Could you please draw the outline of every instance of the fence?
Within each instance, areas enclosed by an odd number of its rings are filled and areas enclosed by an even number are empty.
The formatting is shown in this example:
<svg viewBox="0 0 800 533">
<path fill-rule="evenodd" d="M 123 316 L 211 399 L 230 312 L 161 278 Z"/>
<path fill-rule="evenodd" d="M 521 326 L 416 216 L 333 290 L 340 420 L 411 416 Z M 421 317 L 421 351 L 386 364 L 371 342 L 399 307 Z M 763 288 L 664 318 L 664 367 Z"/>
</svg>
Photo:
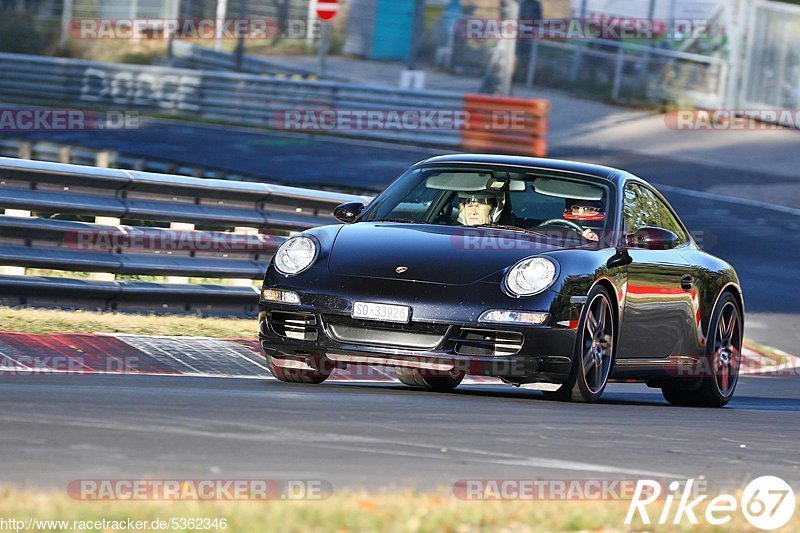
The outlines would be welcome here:
<svg viewBox="0 0 800 533">
<path fill-rule="evenodd" d="M 765 109 L 778 109 L 797 110 L 800 106 L 800 7 L 777 2 L 755 2 L 747 16 L 749 21 L 745 62 L 739 107 L 752 110 Z"/>
<path fill-rule="evenodd" d="M 176 66 L 197 69 L 225 70 L 230 71 L 236 70 L 248 73 L 266 75 L 280 79 L 301 79 L 314 80 L 319 79 L 318 73 L 310 70 L 291 66 L 284 62 L 271 61 L 267 56 L 242 55 L 241 64 L 237 64 L 236 54 L 230 52 L 214 50 L 208 47 L 196 45 L 186 41 L 178 40 L 173 40 L 170 44 L 171 59 Z M 325 79 L 345 81 L 341 78 L 334 75 L 326 75 Z"/>
<path fill-rule="evenodd" d="M 619 102 L 675 103 L 706 108 L 723 107 L 726 95 L 728 75 L 728 61 L 721 58 L 602 39 L 572 43 L 536 39 L 531 41 L 526 64 L 520 66 L 520 77 L 524 71 L 528 88 L 535 84 L 560 88 L 568 88 L 594 96 Z"/>
<path fill-rule="evenodd" d="M 0 207 L 6 210 L 0 217 L 0 264 L 7 265 L 0 279 L 0 301 L 7 305 L 31 305 L 224 314 L 254 314 L 258 296 L 249 280 L 261 278 L 274 251 L 289 233 L 335 221 L 329 213 L 334 206 L 347 201 L 369 202 L 367 197 L 257 183 L 225 181 L 5 158 L 0 157 Z M 100 273 L 87 279 L 19 276 L 28 268 Z M 246 286 L 192 284 L 179 277 L 242 279 Z M 135 276 L 169 276 L 166 283 L 136 281 Z M 135 279 L 114 280 L 114 274 Z"/>
</svg>

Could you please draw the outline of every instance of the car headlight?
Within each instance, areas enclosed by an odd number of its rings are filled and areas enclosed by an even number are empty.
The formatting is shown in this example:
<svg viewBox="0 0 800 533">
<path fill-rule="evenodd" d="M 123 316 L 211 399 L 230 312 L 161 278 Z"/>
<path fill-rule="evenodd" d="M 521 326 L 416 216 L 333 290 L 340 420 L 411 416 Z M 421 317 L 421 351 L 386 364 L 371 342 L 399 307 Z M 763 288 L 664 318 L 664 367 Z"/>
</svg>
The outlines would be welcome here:
<svg viewBox="0 0 800 533">
<path fill-rule="evenodd" d="M 274 264 L 276 268 L 281 274 L 288 275 L 294 275 L 300 273 L 311 265 L 315 259 L 317 254 L 317 246 L 314 240 L 308 237 L 298 236 L 290 239 L 283 243 L 275 253 Z"/>
<path fill-rule="evenodd" d="M 512 267 L 507 274 L 505 280 L 505 284 L 508 291 L 515 296 L 530 296 L 543 291 L 549 287 L 555 280 L 557 272 L 557 267 L 554 260 L 544 257 L 533 257 L 521 261 Z"/>
</svg>

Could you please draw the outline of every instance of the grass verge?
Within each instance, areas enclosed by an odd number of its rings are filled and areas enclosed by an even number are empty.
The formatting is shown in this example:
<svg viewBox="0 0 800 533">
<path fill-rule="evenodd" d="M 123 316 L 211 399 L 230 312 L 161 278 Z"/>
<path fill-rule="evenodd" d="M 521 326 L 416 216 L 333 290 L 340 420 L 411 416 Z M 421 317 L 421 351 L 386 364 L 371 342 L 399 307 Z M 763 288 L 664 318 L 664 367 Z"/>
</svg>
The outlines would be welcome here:
<svg viewBox="0 0 800 533">
<path fill-rule="evenodd" d="M 257 320 L 253 318 L 225 318 L 201 317 L 194 315 L 155 315 L 86 311 L 73 311 L 25 308 L 0 307 L 0 330 L 30 333 L 116 333 L 152 335 L 198 336 L 232 338 L 255 338 L 258 330 Z"/>
<path fill-rule="evenodd" d="M 118 531 L 111 521 L 125 522 L 129 519 L 151 523 L 155 520 L 202 518 L 224 520 L 225 531 L 302 532 L 313 531 L 426 532 L 545 531 L 758 531 L 744 519 L 741 510 L 730 512 L 732 519 L 722 528 L 708 524 L 703 517 L 705 507 L 697 509 L 699 524 L 693 527 L 684 516 L 682 525 L 671 525 L 674 506 L 667 525 L 646 525 L 636 518 L 630 526 L 624 523 L 629 504 L 628 500 L 596 501 L 467 501 L 457 499 L 445 491 L 432 493 L 398 492 L 383 492 L 375 494 L 360 492 L 341 492 L 323 501 L 197 502 L 89 502 L 73 500 L 64 493 L 48 492 L 24 492 L 13 489 L 0 489 L 0 516 L 22 520 L 34 517 L 38 520 L 70 520 L 69 527 L 31 528 L 36 531 L 64 531 L 76 529 L 72 521 L 108 521 L 105 531 Z M 663 501 L 647 507 L 651 520 L 658 521 Z M 797 513 L 782 531 L 799 531 L 800 518 Z M 189 527 L 177 527 L 169 531 L 190 531 Z"/>
</svg>

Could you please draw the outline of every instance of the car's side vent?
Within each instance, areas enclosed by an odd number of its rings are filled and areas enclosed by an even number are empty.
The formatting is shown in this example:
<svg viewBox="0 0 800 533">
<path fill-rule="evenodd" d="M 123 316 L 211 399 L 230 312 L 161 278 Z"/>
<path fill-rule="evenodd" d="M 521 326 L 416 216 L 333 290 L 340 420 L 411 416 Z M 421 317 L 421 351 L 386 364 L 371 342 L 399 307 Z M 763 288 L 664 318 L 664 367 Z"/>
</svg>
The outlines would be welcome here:
<svg viewBox="0 0 800 533">
<path fill-rule="evenodd" d="M 271 311 L 267 317 L 267 322 L 269 326 L 276 335 L 286 338 L 313 342 L 317 340 L 318 336 L 318 332 L 316 315 L 309 313 L 288 312 L 280 311 Z"/>
<path fill-rule="evenodd" d="M 457 337 L 448 339 L 455 343 L 454 350 L 458 355 L 499 357 L 515 355 L 522 349 L 523 337 L 520 332 L 465 328 L 461 328 Z"/>
</svg>

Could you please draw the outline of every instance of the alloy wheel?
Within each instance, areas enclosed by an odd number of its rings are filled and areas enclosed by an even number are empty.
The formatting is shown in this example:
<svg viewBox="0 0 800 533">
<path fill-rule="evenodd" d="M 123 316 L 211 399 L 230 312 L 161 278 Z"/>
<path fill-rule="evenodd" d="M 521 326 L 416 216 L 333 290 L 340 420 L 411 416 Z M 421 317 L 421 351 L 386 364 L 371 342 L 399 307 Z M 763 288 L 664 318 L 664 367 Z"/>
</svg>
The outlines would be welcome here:
<svg viewBox="0 0 800 533">
<path fill-rule="evenodd" d="M 611 313 L 611 307 L 607 298 L 603 293 L 598 293 L 589 304 L 583 334 L 583 379 L 588 390 L 593 394 L 597 394 L 602 391 L 608 378 L 613 357 L 613 319 Z"/>
</svg>

